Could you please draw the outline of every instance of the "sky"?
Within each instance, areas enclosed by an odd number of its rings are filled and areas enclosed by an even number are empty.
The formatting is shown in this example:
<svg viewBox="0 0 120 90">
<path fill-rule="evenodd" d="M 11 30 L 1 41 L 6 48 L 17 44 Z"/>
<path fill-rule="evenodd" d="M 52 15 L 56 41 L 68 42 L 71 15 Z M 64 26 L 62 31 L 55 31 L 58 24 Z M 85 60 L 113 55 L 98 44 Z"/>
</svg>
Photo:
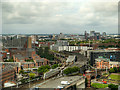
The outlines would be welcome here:
<svg viewBox="0 0 120 90">
<path fill-rule="evenodd" d="M 10 2 L 9 0 L 5 2 L 2 2 L 1 6 L 2 8 L 2 33 L 5 34 L 5 33 L 8 34 L 58 34 L 61 32 L 65 34 L 84 34 L 84 31 L 91 32 L 89 31 L 94 30 L 97 32 L 107 32 L 108 34 L 117 33 L 118 33 L 118 2 L 110 2 L 112 1 L 106 2 L 101 1 L 99 2 L 91 1 L 87 0 L 78 2 L 79 1 L 66 1 L 68 2 L 62 1 L 63 2 L 56 1 L 50 2 L 46 0 L 45 2 L 40 1 L 38 2 L 29 2 L 31 1 L 23 2 Z"/>
</svg>

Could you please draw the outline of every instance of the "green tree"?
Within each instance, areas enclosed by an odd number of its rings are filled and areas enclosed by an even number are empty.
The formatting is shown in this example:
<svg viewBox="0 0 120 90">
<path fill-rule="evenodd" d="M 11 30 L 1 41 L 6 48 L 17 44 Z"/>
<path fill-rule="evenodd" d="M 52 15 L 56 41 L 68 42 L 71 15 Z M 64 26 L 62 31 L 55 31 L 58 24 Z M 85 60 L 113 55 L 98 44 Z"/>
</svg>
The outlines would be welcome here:
<svg viewBox="0 0 120 90">
<path fill-rule="evenodd" d="M 109 72 L 111 73 L 115 73 L 115 70 L 112 68 L 110 68 Z"/>
<path fill-rule="evenodd" d="M 58 67 L 58 64 L 54 64 L 53 66 L 52 64 L 52 69 L 54 69 Z"/>
<path fill-rule="evenodd" d="M 20 70 L 19 73 L 20 74 L 24 75 L 23 74 L 25 73 L 24 70 Z"/>
<path fill-rule="evenodd" d="M 116 74 L 118 71 L 119 70 L 115 67 L 113 67 L 113 68 Z"/>
<path fill-rule="evenodd" d="M 118 72 L 120 72 L 120 67 L 118 67 Z"/>
<path fill-rule="evenodd" d="M 87 87 L 88 81 L 86 77 L 85 80 L 85 87 Z"/>
<path fill-rule="evenodd" d="M 118 90 L 118 85 L 110 84 L 107 86 L 112 89 L 110 90 Z"/>
<path fill-rule="evenodd" d="M 54 55 L 50 54 L 49 49 L 49 47 L 40 47 L 38 52 L 38 56 L 39 54 L 41 58 L 45 58 L 49 60 L 54 60 Z"/>
<path fill-rule="evenodd" d="M 38 53 L 40 56 L 41 57 L 43 58 L 43 49 L 44 48 L 40 47 Z"/>
<path fill-rule="evenodd" d="M 47 53 L 48 55 L 49 51 L 49 47 L 45 47 L 44 52 L 45 53 Z"/>
<path fill-rule="evenodd" d="M 75 66 L 76 67 L 71 67 L 67 68 L 62 72 L 67 75 L 78 71 L 80 70 L 80 68 Z"/>
<path fill-rule="evenodd" d="M 60 67 L 62 67 L 62 64 L 57 65 Z"/>
<path fill-rule="evenodd" d="M 68 68 L 64 70 L 63 73 L 67 75 L 73 73 L 71 71 L 73 70 L 70 68 Z"/>
<path fill-rule="evenodd" d="M 80 70 L 80 68 L 75 66 L 76 67 L 72 67 L 72 72 L 76 72 Z"/>
<path fill-rule="evenodd" d="M 35 77 L 35 73 L 30 73 L 29 75 L 30 79 L 33 79 Z"/>
<path fill-rule="evenodd" d="M 45 65 L 47 66 L 42 66 L 38 68 L 38 73 L 42 74 L 48 71 L 49 71 L 50 67 L 49 65 Z"/>
</svg>

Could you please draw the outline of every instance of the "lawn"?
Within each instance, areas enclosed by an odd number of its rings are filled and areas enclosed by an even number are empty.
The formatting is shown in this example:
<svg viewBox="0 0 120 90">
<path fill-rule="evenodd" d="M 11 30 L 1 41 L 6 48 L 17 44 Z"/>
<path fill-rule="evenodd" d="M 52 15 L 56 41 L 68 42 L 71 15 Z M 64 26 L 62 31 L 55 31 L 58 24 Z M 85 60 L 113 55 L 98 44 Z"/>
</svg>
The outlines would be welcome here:
<svg viewBox="0 0 120 90">
<path fill-rule="evenodd" d="M 111 74 L 109 77 L 114 80 L 120 80 L 120 75 Z"/>
<path fill-rule="evenodd" d="M 91 86 L 95 88 L 104 88 L 108 87 L 108 84 L 104 84 L 96 83 L 92 83 Z"/>
</svg>

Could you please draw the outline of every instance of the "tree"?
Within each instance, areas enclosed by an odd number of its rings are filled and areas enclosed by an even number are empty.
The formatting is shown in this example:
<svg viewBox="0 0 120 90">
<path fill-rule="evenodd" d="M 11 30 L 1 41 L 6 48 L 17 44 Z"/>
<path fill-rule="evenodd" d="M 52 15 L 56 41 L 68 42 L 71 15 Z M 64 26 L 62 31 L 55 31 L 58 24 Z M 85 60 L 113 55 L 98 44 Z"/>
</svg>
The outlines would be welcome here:
<svg viewBox="0 0 120 90">
<path fill-rule="evenodd" d="M 107 86 L 112 89 L 110 90 L 118 90 L 118 85 L 110 84 Z"/>
<path fill-rule="evenodd" d="M 67 68 L 62 72 L 67 75 L 78 71 L 80 70 L 80 68 L 75 66 L 76 67 L 71 67 Z"/>
<path fill-rule="evenodd" d="M 48 54 L 49 52 L 49 47 L 45 47 L 44 52 L 44 53 Z"/>
<path fill-rule="evenodd" d="M 120 72 L 120 67 L 118 67 L 118 72 Z"/>
<path fill-rule="evenodd" d="M 60 67 L 62 67 L 62 64 L 57 65 Z"/>
<path fill-rule="evenodd" d="M 73 72 L 70 72 L 73 70 L 70 68 L 68 68 L 64 70 L 63 73 L 67 75 Z"/>
<path fill-rule="evenodd" d="M 43 49 L 44 48 L 40 47 L 38 53 L 40 56 L 41 57 L 43 58 Z"/>
<path fill-rule="evenodd" d="M 24 74 L 25 73 L 24 70 L 20 70 L 19 73 L 20 74 Z"/>
<path fill-rule="evenodd" d="M 86 77 L 85 80 L 85 87 L 87 87 L 88 81 Z"/>
<path fill-rule="evenodd" d="M 79 71 L 80 69 L 80 68 L 75 66 L 75 67 L 72 68 L 72 71 L 75 72 Z"/>
<path fill-rule="evenodd" d="M 111 73 L 115 73 L 115 70 L 112 68 L 110 68 L 109 72 Z"/>
<path fill-rule="evenodd" d="M 50 67 L 49 65 L 45 65 L 47 66 L 42 66 L 38 68 L 38 73 L 42 74 L 48 71 L 49 71 Z"/>
<path fill-rule="evenodd" d="M 58 64 L 54 64 L 53 66 L 52 64 L 52 69 L 54 69 L 58 67 Z"/>
<path fill-rule="evenodd" d="M 113 68 L 115 71 L 116 74 L 117 72 L 118 71 L 116 67 L 114 67 Z"/>
<path fill-rule="evenodd" d="M 49 60 L 54 60 L 54 55 L 51 55 L 49 52 L 49 47 L 40 47 L 38 52 L 38 56 L 39 54 L 41 58 L 47 58 Z"/>
<path fill-rule="evenodd" d="M 35 73 L 30 73 L 29 75 L 30 79 L 33 79 L 35 77 Z"/>
</svg>

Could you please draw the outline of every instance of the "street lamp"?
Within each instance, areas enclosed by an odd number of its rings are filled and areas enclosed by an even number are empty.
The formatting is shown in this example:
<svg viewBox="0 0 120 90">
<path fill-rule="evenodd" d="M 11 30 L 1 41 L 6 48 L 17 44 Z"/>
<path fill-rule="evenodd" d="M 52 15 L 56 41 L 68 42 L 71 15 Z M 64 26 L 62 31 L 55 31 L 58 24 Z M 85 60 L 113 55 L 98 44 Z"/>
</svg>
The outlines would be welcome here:
<svg viewBox="0 0 120 90">
<path fill-rule="evenodd" d="M 30 87 L 30 75 L 29 77 L 29 89 Z"/>
<path fill-rule="evenodd" d="M 95 68 L 96 72 L 96 78 L 97 76 L 97 68 Z"/>
</svg>

